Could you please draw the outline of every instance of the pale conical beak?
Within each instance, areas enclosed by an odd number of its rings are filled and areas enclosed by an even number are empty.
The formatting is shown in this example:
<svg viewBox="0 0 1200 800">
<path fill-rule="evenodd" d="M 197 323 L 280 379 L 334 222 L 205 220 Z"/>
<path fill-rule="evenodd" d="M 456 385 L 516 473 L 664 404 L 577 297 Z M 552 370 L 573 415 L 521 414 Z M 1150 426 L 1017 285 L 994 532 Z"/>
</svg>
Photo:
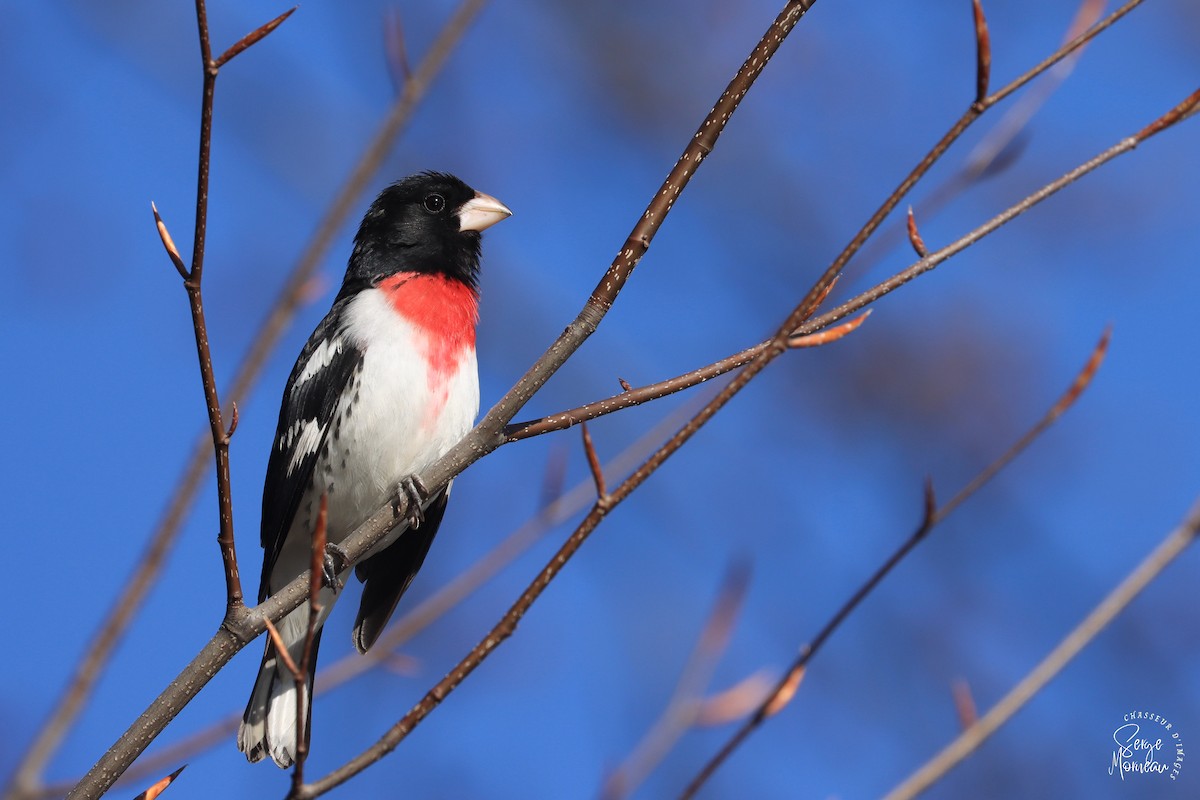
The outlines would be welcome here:
<svg viewBox="0 0 1200 800">
<path fill-rule="evenodd" d="M 475 231 L 479 232 L 512 215 L 511 211 L 503 204 L 492 196 L 478 192 L 475 196 L 460 207 L 458 214 L 460 221 L 460 231 Z"/>
</svg>

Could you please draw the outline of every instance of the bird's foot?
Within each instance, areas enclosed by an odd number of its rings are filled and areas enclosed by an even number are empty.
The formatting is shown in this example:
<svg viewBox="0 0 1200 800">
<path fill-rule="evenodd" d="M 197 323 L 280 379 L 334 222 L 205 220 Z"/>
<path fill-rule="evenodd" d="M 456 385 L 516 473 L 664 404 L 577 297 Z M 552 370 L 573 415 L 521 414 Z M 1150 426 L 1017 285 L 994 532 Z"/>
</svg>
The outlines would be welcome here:
<svg viewBox="0 0 1200 800">
<path fill-rule="evenodd" d="M 349 558 L 339 545 L 332 543 L 326 543 L 322 566 L 322 572 L 323 582 L 337 593 L 343 588 L 343 582 L 339 576 L 349 565 Z"/>
<path fill-rule="evenodd" d="M 393 505 L 393 513 L 398 515 L 400 500 L 405 497 L 408 502 L 405 517 L 411 529 L 417 529 L 424 521 L 423 505 L 429 500 L 429 492 L 419 477 L 414 474 L 402 479 L 398 488 L 396 501 Z"/>
</svg>

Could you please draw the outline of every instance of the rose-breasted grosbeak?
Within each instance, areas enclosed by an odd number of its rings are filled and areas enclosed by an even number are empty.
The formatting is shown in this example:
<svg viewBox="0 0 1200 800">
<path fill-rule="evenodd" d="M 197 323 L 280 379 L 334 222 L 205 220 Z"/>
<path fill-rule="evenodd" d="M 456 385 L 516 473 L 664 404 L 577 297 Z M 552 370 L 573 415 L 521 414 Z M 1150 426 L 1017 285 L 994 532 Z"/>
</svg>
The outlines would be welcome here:
<svg viewBox="0 0 1200 800">
<path fill-rule="evenodd" d="M 304 345 L 287 381 L 263 493 L 261 543 L 265 552 L 259 596 L 260 603 L 309 567 L 313 529 L 322 495 L 328 497 L 327 541 L 334 546 L 401 491 L 415 500 L 408 524 L 397 527 L 354 570 L 365 585 L 353 633 L 355 648 L 364 653 L 375 641 L 424 560 L 444 514 L 450 487 L 429 498 L 414 477 L 436 460 L 471 429 L 479 404 L 475 343 L 481 231 L 512 214 L 500 201 L 475 191 L 454 176 L 430 172 L 409 177 L 385 189 L 370 207 L 360 226 L 342 285 L 331 309 Z M 268 639 L 262 664 L 239 731 L 238 746 L 252 763 L 268 755 L 280 768 L 292 765 L 297 749 L 297 701 L 308 719 L 319 632 L 311 653 L 308 688 L 300 690 Z M 300 664 L 309 616 L 307 603 L 286 616 L 277 627 L 294 661 Z M 337 598 L 335 587 L 322 589 L 320 626 Z"/>
</svg>

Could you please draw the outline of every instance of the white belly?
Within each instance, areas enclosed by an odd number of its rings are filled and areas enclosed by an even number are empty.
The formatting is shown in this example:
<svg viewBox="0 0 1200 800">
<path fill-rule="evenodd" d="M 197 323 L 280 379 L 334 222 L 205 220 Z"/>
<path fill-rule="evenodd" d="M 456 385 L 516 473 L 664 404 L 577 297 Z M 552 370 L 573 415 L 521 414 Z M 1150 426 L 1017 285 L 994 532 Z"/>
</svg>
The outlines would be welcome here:
<svg viewBox="0 0 1200 800">
<path fill-rule="evenodd" d="M 395 498 L 400 480 L 427 469 L 471 429 L 480 404 L 475 348 L 467 346 L 449 374 L 432 376 L 425 357 L 427 335 L 395 312 L 379 290 L 366 290 L 348 306 L 345 335 L 364 350 L 364 358 L 332 420 L 323 449 L 314 467 L 313 488 L 303 497 L 279 560 L 296 566 L 274 571 L 277 576 L 293 575 L 307 568 L 310 536 L 322 492 L 328 495 L 327 541 L 339 544 L 381 506 Z M 399 527 L 372 550 L 373 554 L 395 541 L 404 529 Z"/>
</svg>

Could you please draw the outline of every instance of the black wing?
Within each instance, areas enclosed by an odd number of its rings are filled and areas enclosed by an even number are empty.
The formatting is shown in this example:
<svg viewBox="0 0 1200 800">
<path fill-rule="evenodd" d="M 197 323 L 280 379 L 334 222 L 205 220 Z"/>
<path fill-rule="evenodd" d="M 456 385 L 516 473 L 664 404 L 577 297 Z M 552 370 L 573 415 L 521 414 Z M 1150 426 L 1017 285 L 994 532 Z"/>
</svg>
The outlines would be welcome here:
<svg viewBox="0 0 1200 800">
<path fill-rule="evenodd" d="M 334 414 L 343 391 L 363 361 L 363 354 L 340 327 L 348 298 L 338 300 L 310 337 L 292 370 L 286 385 L 276 433 L 267 469 L 263 495 L 261 536 L 264 558 L 259 597 L 260 603 L 269 595 L 268 580 L 303 497 L 311 481 L 314 467 L 323 449 Z"/>
</svg>

